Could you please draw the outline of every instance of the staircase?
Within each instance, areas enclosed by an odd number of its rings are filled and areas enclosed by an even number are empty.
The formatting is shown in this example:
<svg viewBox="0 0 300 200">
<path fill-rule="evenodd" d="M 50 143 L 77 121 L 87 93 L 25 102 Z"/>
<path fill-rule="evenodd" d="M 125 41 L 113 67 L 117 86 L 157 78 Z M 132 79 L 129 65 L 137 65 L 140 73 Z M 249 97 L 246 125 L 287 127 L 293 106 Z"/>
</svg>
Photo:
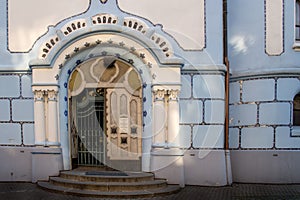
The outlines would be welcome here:
<svg viewBox="0 0 300 200">
<path fill-rule="evenodd" d="M 155 179 L 153 173 L 133 172 L 110 171 L 99 169 L 92 169 L 83 168 L 70 171 L 61 171 L 59 176 L 55 177 L 50 177 L 48 182 L 43 181 L 37 182 L 38 186 L 44 189 L 55 192 L 59 192 L 72 195 L 96 197 L 111 198 L 138 198 L 151 197 L 161 195 L 166 195 L 178 192 L 181 188 L 177 185 L 168 185 L 166 179 Z"/>
</svg>

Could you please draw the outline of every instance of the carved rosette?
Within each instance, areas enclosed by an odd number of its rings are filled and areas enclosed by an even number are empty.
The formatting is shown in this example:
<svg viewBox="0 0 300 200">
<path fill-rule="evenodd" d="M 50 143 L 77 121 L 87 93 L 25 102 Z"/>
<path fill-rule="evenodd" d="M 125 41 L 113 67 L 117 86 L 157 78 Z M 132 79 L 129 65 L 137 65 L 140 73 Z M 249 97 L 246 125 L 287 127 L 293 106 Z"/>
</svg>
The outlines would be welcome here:
<svg viewBox="0 0 300 200">
<path fill-rule="evenodd" d="M 50 101 L 57 101 L 57 91 L 51 90 L 49 91 L 47 91 L 48 99 Z"/>
<path fill-rule="evenodd" d="M 168 93 L 168 101 L 178 101 L 179 91 L 180 90 L 169 90 Z"/>
<path fill-rule="evenodd" d="M 40 90 L 35 90 L 34 93 L 34 101 L 44 101 L 44 91 Z"/>
<path fill-rule="evenodd" d="M 167 91 L 166 90 L 162 90 L 158 89 L 159 90 L 156 90 L 152 93 L 154 93 L 154 102 L 157 101 L 164 101 L 165 96 L 167 93 Z"/>
</svg>

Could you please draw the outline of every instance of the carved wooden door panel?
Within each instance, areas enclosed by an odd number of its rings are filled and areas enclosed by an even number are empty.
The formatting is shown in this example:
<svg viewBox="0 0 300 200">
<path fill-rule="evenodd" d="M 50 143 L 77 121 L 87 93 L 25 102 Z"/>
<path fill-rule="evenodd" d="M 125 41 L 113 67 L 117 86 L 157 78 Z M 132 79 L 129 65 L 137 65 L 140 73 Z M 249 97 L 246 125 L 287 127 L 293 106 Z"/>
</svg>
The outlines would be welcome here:
<svg viewBox="0 0 300 200">
<path fill-rule="evenodd" d="M 106 117 L 107 139 L 107 157 L 111 160 L 136 160 L 140 159 L 141 155 L 141 147 L 142 143 L 141 136 L 142 129 L 141 110 L 141 99 L 140 95 L 136 96 L 131 95 L 125 88 L 114 88 L 112 89 L 107 89 L 106 98 L 107 99 L 106 104 L 107 113 Z"/>
</svg>

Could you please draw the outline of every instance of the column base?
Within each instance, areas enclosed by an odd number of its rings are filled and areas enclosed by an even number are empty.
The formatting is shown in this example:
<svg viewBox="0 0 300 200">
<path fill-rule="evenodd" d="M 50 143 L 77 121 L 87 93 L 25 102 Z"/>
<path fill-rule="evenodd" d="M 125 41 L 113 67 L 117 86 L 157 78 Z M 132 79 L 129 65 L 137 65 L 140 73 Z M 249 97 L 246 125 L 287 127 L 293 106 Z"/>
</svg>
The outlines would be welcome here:
<svg viewBox="0 0 300 200">
<path fill-rule="evenodd" d="M 184 172 L 184 168 L 183 157 L 184 153 L 182 150 L 178 149 L 154 149 L 151 153 L 151 170 L 155 175 L 155 177 L 160 178 L 166 178 L 169 184 L 178 184 L 182 187 L 186 186 L 185 185 Z M 176 174 L 175 176 L 173 175 Z"/>
<path fill-rule="evenodd" d="M 59 147 L 61 144 L 58 142 L 46 142 L 46 146 L 55 146 Z"/>
<path fill-rule="evenodd" d="M 58 175 L 60 170 L 63 170 L 63 165 L 61 148 L 39 148 L 41 149 L 37 149 L 33 152 L 31 152 L 32 158 L 31 162 L 32 169 L 31 167 L 32 173 L 32 180 L 30 180 L 34 183 L 40 180 L 48 180 L 50 175 L 51 176 L 56 176 Z"/>
<path fill-rule="evenodd" d="M 47 142 L 35 142 L 35 146 L 39 147 L 43 146 L 41 147 L 47 146 L 46 143 Z"/>
</svg>

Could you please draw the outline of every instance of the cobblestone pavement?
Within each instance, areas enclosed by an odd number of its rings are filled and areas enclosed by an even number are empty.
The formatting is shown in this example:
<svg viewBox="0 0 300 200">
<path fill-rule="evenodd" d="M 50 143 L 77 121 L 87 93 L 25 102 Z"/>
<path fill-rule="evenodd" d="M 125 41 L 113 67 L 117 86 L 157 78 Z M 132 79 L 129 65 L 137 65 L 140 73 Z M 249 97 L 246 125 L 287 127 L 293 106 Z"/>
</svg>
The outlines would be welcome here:
<svg viewBox="0 0 300 200">
<path fill-rule="evenodd" d="M 251 184 L 233 184 L 232 186 L 220 187 L 209 187 L 191 186 L 187 186 L 179 192 L 179 193 L 167 196 L 151 198 L 143 198 L 139 200 L 153 199 L 158 200 L 218 200 L 286 200 L 300 200 L 300 185 L 273 185 Z M 67 195 L 49 192 L 42 189 L 38 188 L 36 184 L 28 183 L 0 183 L 0 199 L 3 200 L 99 200 L 100 198 L 81 197 L 77 196 Z"/>
</svg>

